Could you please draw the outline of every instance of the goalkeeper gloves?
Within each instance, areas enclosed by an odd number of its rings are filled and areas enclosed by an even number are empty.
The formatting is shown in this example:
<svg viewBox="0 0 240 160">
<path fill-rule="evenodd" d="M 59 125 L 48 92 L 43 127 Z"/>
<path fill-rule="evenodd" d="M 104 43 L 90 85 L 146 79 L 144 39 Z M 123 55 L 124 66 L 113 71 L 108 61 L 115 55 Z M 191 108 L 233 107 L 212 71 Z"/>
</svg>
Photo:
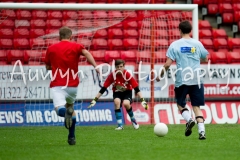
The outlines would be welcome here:
<svg viewBox="0 0 240 160">
<path fill-rule="evenodd" d="M 146 101 L 145 102 L 144 98 L 141 98 L 140 101 L 141 101 L 141 105 L 146 109 L 144 110 L 148 110 L 148 105 Z"/>
<path fill-rule="evenodd" d="M 89 106 L 86 108 L 92 108 L 96 103 L 98 99 L 96 96 L 91 102 Z"/>
</svg>

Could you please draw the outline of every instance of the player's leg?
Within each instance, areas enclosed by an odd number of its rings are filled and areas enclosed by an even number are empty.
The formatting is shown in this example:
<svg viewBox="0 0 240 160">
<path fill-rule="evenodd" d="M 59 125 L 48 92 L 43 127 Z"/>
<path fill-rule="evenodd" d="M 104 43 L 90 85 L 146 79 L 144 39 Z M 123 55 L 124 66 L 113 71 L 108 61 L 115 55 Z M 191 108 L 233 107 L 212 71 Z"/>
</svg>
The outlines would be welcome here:
<svg viewBox="0 0 240 160">
<path fill-rule="evenodd" d="M 182 116 L 186 121 L 187 122 L 186 125 L 185 136 L 190 136 L 192 132 L 192 129 L 195 124 L 195 123 L 192 119 L 191 115 L 189 111 L 185 106 L 186 106 L 186 95 L 188 94 L 189 88 L 188 86 L 184 85 L 183 85 L 179 87 L 175 87 L 175 96 L 178 108 Z"/>
<path fill-rule="evenodd" d="M 117 122 L 118 125 L 116 129 L 115 127 L 115 130 L 123 130 L 122 114 L 121 111 L 121 96 L 119 92 L 114 92 L 113 94 L 113 98 L 115 110 L 115 115 Z"/>
<path fill-rule="evenodd" d="M 191 104 L 193 108 L 194 113 L 196 117 L 196 119 L 198 126 L 199 139 L 202 140 L 206 139 L 205 133 L 205 129 L 204 120 L 203 114 L 200 108 L 200 106 L 204 106 L 205 105 L 204 94 L 204 87 L 202 83 L 200 88 L 199 89 L 198 85 L 191 86 L 191 88 L 189 94 L 191 100 Z"/>
<path fill-rule="evenodd" d="M 139 124 L 137 124 L 134 114 L 132 110 L 132 105 L 131 107 L 132 99 L 132 91 L 125 91 L 124 94 L 123 105 L 125 108 L 131 120 L 132 124 L 133 125 L 134 129 L 138 129 L 139 128 Z"/>
<path fill-rule="evenodd" d="M 69 126 L 68 142 L 70 145 L 74 145 L 76 144 L 75 135 L 76 116 L 76 114 L 74 110 L 74 104 L 77 94 L 77 87 L 69 87 L 65 89 L 66 91 L 66 107 L 67 109 L 65 117 L 66 123 L 64 124 L 69 125 L 68 128 Z"/>
<path fill-rule="evenodd" d="M 53 98 L 54 110 L 56 111 L 57 115 L 61 117 L 65 117 L 66 108 L 65 107 L 66 102 L 65 98 L 65 94 L 61 89 L 60 87 L 54 87 L 50 88 L 50 90 Z"/>
</svg>

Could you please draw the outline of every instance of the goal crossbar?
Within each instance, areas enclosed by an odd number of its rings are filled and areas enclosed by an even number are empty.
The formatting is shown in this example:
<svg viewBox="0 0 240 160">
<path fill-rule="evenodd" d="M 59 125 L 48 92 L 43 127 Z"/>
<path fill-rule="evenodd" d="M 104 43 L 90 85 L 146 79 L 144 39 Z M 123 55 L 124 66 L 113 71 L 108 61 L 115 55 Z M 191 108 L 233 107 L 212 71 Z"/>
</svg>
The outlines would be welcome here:
<svg viewBox="0 0 240 160">
<path fill-rule="evenodd" d="M 194 39 L 198 39 L 198 5 L 196 4 L 76 4 L 66 3 L 68 4 L 62 3 L 0 3 L 0 9 L 35 9 L 54 10 L 58 10 L 56 9 L 65 10 L 179 10 L 192 11 L 192 24 L 193 28 L 192 32 L 193 36 Z"/>
</svg>

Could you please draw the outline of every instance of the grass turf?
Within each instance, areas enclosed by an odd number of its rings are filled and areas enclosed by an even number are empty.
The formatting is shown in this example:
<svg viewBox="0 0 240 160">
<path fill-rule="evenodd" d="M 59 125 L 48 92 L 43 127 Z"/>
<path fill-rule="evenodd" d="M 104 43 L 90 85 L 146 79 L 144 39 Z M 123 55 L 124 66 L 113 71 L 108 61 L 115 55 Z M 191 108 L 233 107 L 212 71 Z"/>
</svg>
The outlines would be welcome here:
<svg viewBox="0 0 240 160">
<path fill-rule="evenodd" d="M 188 137 L 184 136 L 185 125 L 168 125 L 169 131 L 165 137 L 158 137 L 153 134 L 153 125 L 142 125 L 139 130 L 134 130 L 132 126 L 125 126 L 124 130 L 120 131 L 115 131 L 114 126 L 110 126 L 76 127 L 76 136 L 77 144 L 74 146 L 69 146 L 67 142 L 67 137 L 68 131 L 63 127 L 1 127 L 0 130 L 1 135 L 0 146 L 0 160 L 36 160 L 49 159 L 66 160 L 70 159 L 91 160 L 176 160 L 186 160 L 191 159 L 198 160 L 237 160 L 240 156 L 240 124 L 223 124 L 225 125 L 208 124 L 206 127 L 207 139 L 202 141 L 198 140 L 197 126 L 194 127 L 192 135 Z"/>
</svg>

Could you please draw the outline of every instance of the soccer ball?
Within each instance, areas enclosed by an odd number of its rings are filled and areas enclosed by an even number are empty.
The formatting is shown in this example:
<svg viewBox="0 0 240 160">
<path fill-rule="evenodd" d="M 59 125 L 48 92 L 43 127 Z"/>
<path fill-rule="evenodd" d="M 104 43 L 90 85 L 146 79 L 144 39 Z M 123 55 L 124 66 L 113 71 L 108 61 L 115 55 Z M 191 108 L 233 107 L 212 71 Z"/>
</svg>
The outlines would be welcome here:
<svg viewBox="0 0 240 160">
<path fill-rule="evenodd" d="M 154 131 L 155 135 L 160 136 L 158 137 L 162 137 L 165 136 L 168 132 L 168 128 L 166 124 L 162 123 L 157 123 L 154 127 Z"/>
</svg>

